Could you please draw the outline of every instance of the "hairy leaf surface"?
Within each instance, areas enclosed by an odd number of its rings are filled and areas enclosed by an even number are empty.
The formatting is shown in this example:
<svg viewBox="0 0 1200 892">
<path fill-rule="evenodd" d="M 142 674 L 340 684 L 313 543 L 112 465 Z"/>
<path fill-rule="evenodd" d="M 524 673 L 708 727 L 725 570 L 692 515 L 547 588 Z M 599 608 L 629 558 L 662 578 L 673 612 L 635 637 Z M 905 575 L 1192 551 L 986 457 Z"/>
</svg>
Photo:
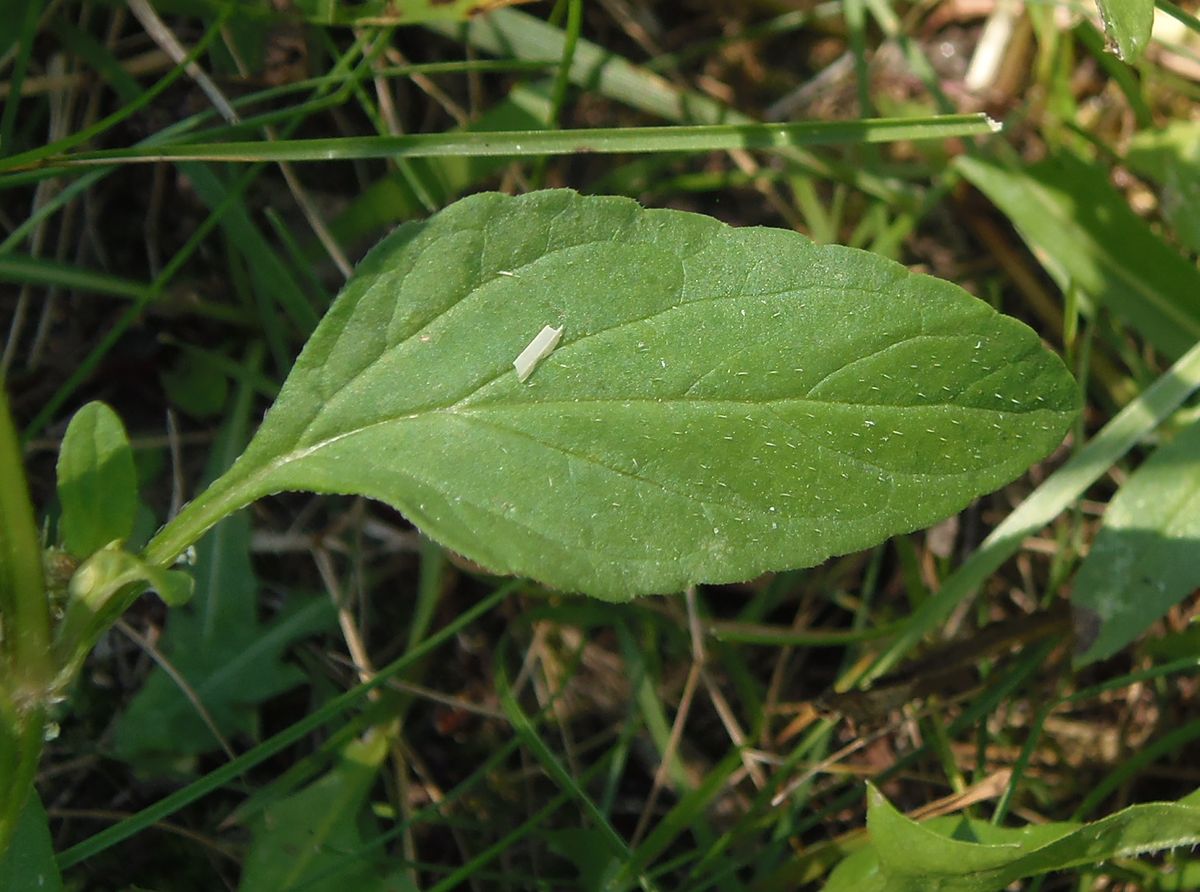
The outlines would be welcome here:
<svg viewBox="0 0 1200 892">
<path fill-rule="evenodd" d="M 496 571 L 530 576 L 558 587 L 613 599 L 678 590 L 693 582 L 738 582 L 766 571 L 809 565 L 931 523 L 1013 478 L 1058 443 L 1079 404 L 1071 376 L 1030 329 L 943 281 L 911 274 L 899 265 L 856 249 L 818 246 L 790 230 L 727 227 L 712 218 L 557 190 L 517 197 L 483 193 L 454 204 L 428 221 L 402 226 L 370 253 L 307 345 L 253 443 L 208 497 L 233 504 L 282 490 L 358 493 L 393 503 L 431 537 Z M 523 383 L 512 361 L 546 325 L 563 328 L 561 342 Z"/>
</svg>

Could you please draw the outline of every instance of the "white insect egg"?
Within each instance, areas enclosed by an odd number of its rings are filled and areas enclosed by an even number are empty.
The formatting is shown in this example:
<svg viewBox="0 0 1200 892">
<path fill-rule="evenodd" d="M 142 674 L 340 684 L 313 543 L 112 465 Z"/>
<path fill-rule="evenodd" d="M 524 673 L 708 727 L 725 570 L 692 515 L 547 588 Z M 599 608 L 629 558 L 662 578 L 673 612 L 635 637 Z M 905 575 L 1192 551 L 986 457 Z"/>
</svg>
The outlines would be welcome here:
<svg viewBox="0 0 1200 892">
<path fill-rule="evenodd" d="M 513 362 L 520 383 L 526 381 L 533 372 L 537 365 L 555 349 L 561 339 L 563 327 L 556 328 L 546 325 L 522 351 Z"/>
</svg>

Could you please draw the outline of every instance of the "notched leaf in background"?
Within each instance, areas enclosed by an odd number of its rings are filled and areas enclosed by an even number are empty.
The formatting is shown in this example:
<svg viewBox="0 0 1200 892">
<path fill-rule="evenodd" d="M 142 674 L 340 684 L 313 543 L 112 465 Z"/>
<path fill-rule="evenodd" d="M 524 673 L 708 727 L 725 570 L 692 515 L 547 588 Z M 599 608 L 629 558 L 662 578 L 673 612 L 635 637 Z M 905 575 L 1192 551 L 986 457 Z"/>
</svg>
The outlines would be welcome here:
<svg viewBox="0 0 1200 892">
<path fill-rule="evenodd" d="M 1177 803 L 1149 803 L 1132 806 L 1093 823 L 1053 822 L 1016 828 L 998 827 L 985 820 L 949 816 L 918 823 L 898 811 L 877 789 L 869 786 L 867 823 L 871 846 L 852 854 L 832 872 L 825 892 L 922 892 L 933 888 L 949 892 L 998 892 L 1025 878 L 1109 859 L 1193 845 L 1200 839 L 1200 809 L 1186 799 Z"/>
<path fill-rule="evenodd" d="M 793 231 L 728 227 L 706 216 L 641 208 L 634 201 L 553 190 L 516 197 L 486 193 L 460 201 L 425 222 L 403 225 L 370 253 L 309 342 L 247 453 L 205 496 L 230 506 L 281 490 L 357 493 L 390 502 L 433 538 L 492 569 L 611 599 L 679 590 L 691 583 L 740 581 L 767 571 L 809 565 L 931 523 L 1013 478 L 1057 444 L 1078 408 L 1072 377 L 1030 329 L 944 281 L 911 274 L 899 265 L 859 250 L 815 244 Z M 522 385 L 511 361 L 546 324 L 564 328 L 560 345 Z"/>
</svg>

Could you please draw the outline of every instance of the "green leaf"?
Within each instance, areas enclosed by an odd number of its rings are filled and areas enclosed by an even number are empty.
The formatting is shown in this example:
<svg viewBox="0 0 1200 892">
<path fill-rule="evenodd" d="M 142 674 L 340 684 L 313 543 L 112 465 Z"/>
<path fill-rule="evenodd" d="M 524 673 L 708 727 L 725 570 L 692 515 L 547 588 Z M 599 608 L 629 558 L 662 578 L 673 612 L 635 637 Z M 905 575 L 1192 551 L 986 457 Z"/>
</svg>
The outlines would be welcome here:
<svg viewBox="0 0 1200 892">
<path fill-rule="evenodd" d="M 219 415 L 227 402 L 229 390 L 229 379 L 217 365 L 199 351 L 184 350 L 171 368 L 161 372 L 159 377 L 171 405 L 198 419 L 209 419 Z"/>
<path fill-rule="evenodd" d="M 369 792 L 387 752 L 387 736 L 374 732 L 365 739 L 348 745 L 334 769 L 300 792 L 267 806 L 255 823 L 253 844 L 244 864 L 240 892 L 273 892 L 302 887 L 306 892 L 344 892 L 348 890 L 367 892 L 414 889 L 401 868 L 388 869 L 386 860 L 362 855 L 363 841 L 378 835 L 378 827 L 365 809 Z"/>
<path fill-rule="evenodd" d="M 69 552 L 79 559 L 84 559 L 114 541 L 125 541 L 132 531 L 137 510 L 137 483 L 132 451 L 122 422 L 113 410 L 102 402 L 90 402 L 75 413 L 69 425 L 60 450 L 57 468 L 57 487 L 62 510 L 60 525 L 61 538 Z"/>
<path fill-rule="evenodd" d="M 1160 197 L 1162 212 L 1182 243 L 1195 252 L 1200 252 L 1200 123 L 1193 121 L 1172 121 L 1161 129 L 1140 131 L 1131 139 L 1126 161 L 1135 172 L 1154 181 L 1161 187 Z"/>
<path fill-rule="evenodd" d="M 288 606 L 267 624 L 259 620 L 259 583 L 250 561 L 250 520 L 244 511 L 225 519 L 197 545 L 193 569 L 197 593 L 187 606 L 170 612 L 160 647 L 181 677 L 185 679 L 222 736 L 258 737 L 258 704 L 304 682 L 304 672 L 283 660 L 290 645 L 335 623 L 336 612 L 329 598 L 290 599 Z M 152 773 L 218 749 L 220 742 L 176 682 L 159 668 L 150 675 L 117 723 L 113 748 L 118 756 Z M 244 384 L 214 447 L 207 472 L 210 479 L 228 467 L 243 446 L 252 403 L 250 386 Z"/>
<path fill-rule="evenodd" d="M 1071 604 L 1082 625 L 1095 630 L 1097 635 L 1077 661 L 1082 665 L 1106 657 L 1121 649 L 1200 585 L 1200 563 L 1197 558 L 1200 535 L 1200 423 L 1193 423 L 1171 442 L 1157 449 L 1120 489 L 1105 511 L 1102 527 L 1077 574 Z"/>
<path fill-rule="evenodd" d="M 147 549 L 159 561 L 197 534 L 196 529 L 258 497 L 287 489 L 363 494 L 395 505 L 431 537 L 487 567 L 610 599 L 746 579 L 768 571 L 807 565 L 934 522 L 1013 478 L 1057 444 L 1079 406 L 1075 383 L 1032 331 L 946 282 L 910 274 L 897 264 L 855 249 L 816 245 L 792 231 L 730 228 L 711 218 L 559 190 L 514 197 L 484 193 L 458 202 L 424 223 L 405 224 L 371 252 L 310 340 L 244 457 Z M 545 325 L 563 328 L 561 344 L 523 383 L 512 362 Z"/>
<path fill-rule="evenodd" d="M 531 0 L 360 0 L 356 2 L 341 0 L 296 0 L 294 7 L 308 20 L 318 24 L 331 25 L 408 25 L 430 21 L 461 21 L 506 6 Z"/>
<path fill-rule="evenodd" d="M 56 627 L 53 647 L 58 676 L 56 685 L 61 689 L 70 683 L 89 652 L 99 638 L 143 591 L 153 589 L 166 604 L 173 606 L 185 603 L 191 595 L 193 583 L 191 576 L 184 572 L 164 569 L 122 550 L 114 543 L 94 553 L 77 568 L 69 580 L 67 601 L 62 618 Z"/>
<path fill-rule="evenodd" d="M 1150 41 L 1154 12 L 1154 0 L 1098 0 L 1105 33 L 1118 57 L 1127 64 L 1133 64 L 1140 58 Z"/>
<path fill-rule="evenodd" d="M 1200 807 L 1179 803 L 1153 803 L 1133 806 L 1088 825 L 1064 822 L 1009 828 L 997 827 L 983 821 L 961 818 L 944 818 L 922 823 L 914 822 L 895 809 L 873 786 L 868 792 L 868 828 L 872 845 L 846 859 L 832 873 L 825 892 L 922 892 L 931 888 L 949 892 L 996 892 L 1023 878 L 1143 853 L 1196 844 L 1200 839 Z"/>
<path fill-rule="evenodd" d="M 28 796 L 12 837 L 11 843 L 6 852 L 0 850 L 0 889 L 11 890 L 36 890 L 40 892 L 61 892 L 63 885 L 56 861 L 46 814 L 38 795 L 34 792 Z"/>
<path fill-rule="evenodd" d="M 1106 307 L 1171 358 L 1178 358 L 1200 338 L 1200 271 L 1161 240 L 1146 223 L 1134 214 L 1123 197 L 1109 184 L 1104 170 L 1063 152 L 1027 168 L 1009 169 L 997 162 L 962 156 L 955 163 L 964 175 L 1009 217 L 1044 267 L 1064 292 L 1074 285 Z"/>
</svg>

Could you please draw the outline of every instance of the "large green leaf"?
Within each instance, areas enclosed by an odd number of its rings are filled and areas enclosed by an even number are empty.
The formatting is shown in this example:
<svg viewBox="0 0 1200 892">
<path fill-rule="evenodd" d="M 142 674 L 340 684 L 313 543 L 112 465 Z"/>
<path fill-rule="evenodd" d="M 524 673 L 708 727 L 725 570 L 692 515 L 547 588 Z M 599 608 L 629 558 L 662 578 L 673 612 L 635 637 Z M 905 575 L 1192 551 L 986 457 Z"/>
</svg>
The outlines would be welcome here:
<svg viewBox="0 0 1200 892">
<path fill-rule="evenodd" d="M 1078 407 L 1077 389 L 1062 365 L 1029 329 L 946 282 L 911 274 L 895 263 L 851 248 L 818 246 L 794 232 L 760 228 L 734 229 L 706 217 L 558 190 L 518 197 L 484 193 L 458 202 L 424 223 L 405 224 L 373 250 L 312 337 L 243 458 L 175 523 L 180 536 L 261 495 L 292 489 L 363 494 L 393 503 L 434 539 L 493 569 L 608 598 L 678 590 L 692 583 L 743 580 L 769 570 L 805 566 L 933 522 L 1019 474 L 1058 442 Z M 523 383 L 512 362 L 545 325 L 563 328 L 561 344 Z M 151 545 L 156 560 L 172 550 L 171 535 Z"/>
<path fill-rule="evenodd" d="M 1102 527 L 1077 574 L 1071 604 L 1085 627 L 1096 626 L 1096 636 L 1080 659 L 1081 664 L 1104 658 L 1122 648 L 1200 585 L 1200 429 L 1200 423 L 1193 423 L 1170 443 L 1158 449 L 1125 483 L 1107 507 Z"/>
<path fill-rule="evenodd" d="M 1014 828 L 996 827 L 984 821 L 949 817 L 918 824 L 900 813 L 874 788 L 869 789 L 867 823 L 872 845 L 846 858 L 831 875 L 825 892 L 923 892 L 932 888 L 948 892 L 998 892 L 1020 879 L 1122 857 L 1196 844 L 1200 839 L 1200 807 L 1186 802 L 1138 804 L 1090 824 L 1061 822 Z"/>
</svg>

